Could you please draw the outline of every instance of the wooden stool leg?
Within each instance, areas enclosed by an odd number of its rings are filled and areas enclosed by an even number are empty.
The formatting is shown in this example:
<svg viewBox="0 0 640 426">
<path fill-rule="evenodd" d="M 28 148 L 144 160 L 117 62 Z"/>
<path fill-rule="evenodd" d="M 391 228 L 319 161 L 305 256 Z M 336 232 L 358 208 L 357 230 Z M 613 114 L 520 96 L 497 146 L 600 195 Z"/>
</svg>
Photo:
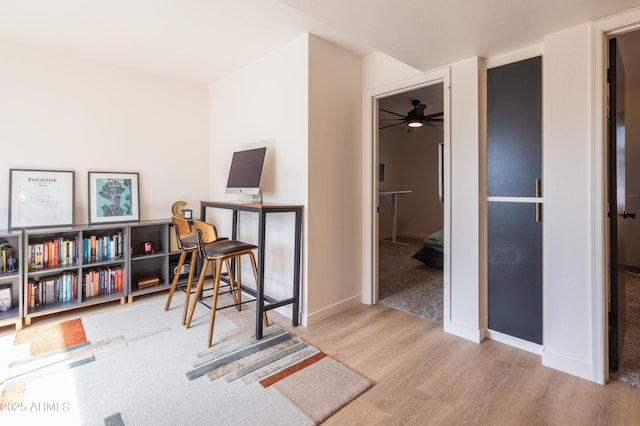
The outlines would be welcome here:
<svg viewBox="0 0 640 426">
<path fill-rule="evenodd" d="M 205 258 L 203 268 L 199 277 L 194 296 L 191 309 L 189 313 L 185 327 L 189 328 L 198 300 L 198 298 L 202 289 L 204 278 L 206 274 L 206 270 L 209 262 L 209 260 Z"/>
<path fill-rule="evenodd" d="M 228 274 L 229 284 L 230 291 L 233 298 L 234 304 L 234 305 L 237 304 L 237 296 L 235 290 L 236 287 L 236 283 L 234 278 L 232 272 L 231 264 L 229 258 L 225 258 L 224 261 L 225 261 L 226 269 Z"/>
<path fill-rule="evenodd" d="M 258 278 L 257 267 L 255 257 L 253 251 L 248 252 L 250 259 L 251 262 L 255 280 L 257 286 Z M 268 320 L 267 313 L 263 311 L 263 316 L 264 326 L 267 327 L 269 326 L 269 322 Z"/>
<path fill-rule="evenodd" d="M 212 343 L 217 304 L 217 300 L 219 291 L 221 274 L 222 266 L 222 259 L 217 259 L 215 263 L 216 274 L 214 282 L 214 291 L 212 301 L 210 321 L 209 330 L 208 343 L 208 347 L 212 347 Z"/>
<path fill-rule="evenodd" d="M 185 325 L 186 323 L 186 318 L 188 311 L 188 304 L 189 304 L 193 278 L 195 267 L 195 262 L 197 254 L 197 250 L 193 250 L 191 254 L 190 267 L 187 284 L 185 300 L 184 304 L 183 313 L 182 324 Z M 177 273 L 180 271 L 180 265 L 178 265 Z"/>
<path fill-rule="evenodd" d="M 173 295 L 176 289 L 179 276 L 180 275 L 176 273 L 173 280 L 168 297 L 165 307 L 165 311 L 168 311 L 172 300 Z M 181 254 L 180 255 L 178 265 L 177 267 L 177 271 L 179 271 L 183 264 L 186 257 L 186 251 L 183 250 Z"/>
</svg>

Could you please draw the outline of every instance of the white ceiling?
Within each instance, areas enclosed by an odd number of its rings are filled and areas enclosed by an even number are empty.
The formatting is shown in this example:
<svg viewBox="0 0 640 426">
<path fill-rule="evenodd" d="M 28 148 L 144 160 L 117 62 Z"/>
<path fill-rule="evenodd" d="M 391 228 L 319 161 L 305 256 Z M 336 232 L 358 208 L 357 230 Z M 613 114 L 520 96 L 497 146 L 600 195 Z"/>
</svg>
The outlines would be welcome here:
<svg viewBox="0 0 640 426">
<path fill-rule="evenodd" d="M 394 0 L 102 0 L 0 0 L 0 40 L 63 50 L 75 55 L 188 79 L 210 82 L 228 74 L 307 32 L 313 33 L 361 55 L 378 50 L 420 70 L 428 70 L 472 56 L 491 56 L 543 41 L 544 35 L 588 21 L 640 6 L 640 0 Z"/>
</svg>

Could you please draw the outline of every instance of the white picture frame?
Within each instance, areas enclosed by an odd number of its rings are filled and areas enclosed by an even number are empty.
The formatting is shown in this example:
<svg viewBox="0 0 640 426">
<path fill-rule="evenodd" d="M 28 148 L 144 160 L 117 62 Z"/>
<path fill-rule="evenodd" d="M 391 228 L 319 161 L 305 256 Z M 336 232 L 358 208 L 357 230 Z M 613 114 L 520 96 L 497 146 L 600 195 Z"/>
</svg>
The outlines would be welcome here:
<svg viewBox="0 0 640 426">
<path fill-rule="evenodd" d="M 12 230 L 16 229 L 40 227 L 67 226 L 74 224 L 74 171 L 62 170 L 10 169 L 9 186 L 9 199 L 8 228 Z"/>
</svg>

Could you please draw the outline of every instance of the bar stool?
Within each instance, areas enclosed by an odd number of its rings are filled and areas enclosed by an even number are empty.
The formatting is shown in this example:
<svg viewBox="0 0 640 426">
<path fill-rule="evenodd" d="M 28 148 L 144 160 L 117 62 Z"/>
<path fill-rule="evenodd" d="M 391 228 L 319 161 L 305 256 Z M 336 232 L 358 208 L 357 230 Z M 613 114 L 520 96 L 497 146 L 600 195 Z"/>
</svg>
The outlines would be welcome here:
<svg viewBox="0 0 640 426">
<path fill-rule="evenodd" d="M 189 328 L 202 288 L 207 269 L 210 261 L 214 270 L 214 284 L 210 319 L 208 339 L 208 348 L 212 345 L 215 318 L 222 274 L 222 264 L 225 263 L 230 290 L 233 300 L 233 304 L 219 308 L 220 309 L 236 306 L 236 310 L 240 311 L 242 303 L 241 296 L 241 258 L 244 254 L 249 256 L 252 266 L 254 277 L 257 283 L 257 269 L 254 252 L 258 248 L 255 245 L 235 240 L 222 241 L 215 244 L 209 244 L 217 240 L 217 234 L 214 225 L 200 221 L 193 221 L 198 241 L 198 252 L 204 262 L 200 274 L 185 328 Z M 237 280 L 235 279 L 231 265 L 231 259 L 235 260 L 235 270 L 237 274 Z M 268 326 L 266 311 L 263 316 L 264 324 Z"/>
<path fill-rule="evenodd" d="M 175 231 L 178 246 L 181 252 L 165 307 L 165 311 L 169 310 L 173 296 L 177 286 L 181 270 L 186 260 L 187 254 L 191 254 L 189 265 L 189 270 L 184 307 L 183 311 L 182 324 L 186 324 L 186 319 L 190 297 L 194 272 L 196 268 L 196 258 L 198 251 L 198 238 L 196 232 L 193 230 L 189 221 L 183 218 L 172 216 L 172 224 Z M 226 240 L 226 238 L 222 239 L 217 239 L 211 242 Z"/>
</svg>

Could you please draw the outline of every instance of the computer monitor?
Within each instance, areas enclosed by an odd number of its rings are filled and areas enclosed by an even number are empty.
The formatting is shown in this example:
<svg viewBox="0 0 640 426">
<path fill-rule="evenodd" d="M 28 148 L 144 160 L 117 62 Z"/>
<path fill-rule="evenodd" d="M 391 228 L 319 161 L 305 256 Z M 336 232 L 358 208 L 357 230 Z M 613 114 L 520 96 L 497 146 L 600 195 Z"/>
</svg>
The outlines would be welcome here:
<svg viewBox="0 0 640 426">
<path fill-rule="evenodd" d="M 252 195 L 252 201 L 261 201 L 261 181 L 266 151 L 266 147 L 262 147 L 248 150 L 234 152 L 232 157 L 226 189 L 226 193 Z"/>
</svg>

